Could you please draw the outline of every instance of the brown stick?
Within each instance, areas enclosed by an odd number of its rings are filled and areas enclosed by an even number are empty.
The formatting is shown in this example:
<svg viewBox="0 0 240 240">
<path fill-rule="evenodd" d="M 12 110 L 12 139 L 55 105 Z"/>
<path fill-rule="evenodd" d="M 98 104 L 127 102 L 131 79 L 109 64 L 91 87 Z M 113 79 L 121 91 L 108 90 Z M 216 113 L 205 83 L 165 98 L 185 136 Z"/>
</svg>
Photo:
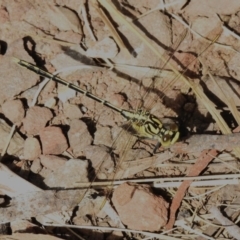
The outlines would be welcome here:
<svg viewBox="0 0 240 240">
<path fill-rule="evenodd" d="M 180 206 L 183 198 L 184 198 L 185 194 L 185 193 L 192 182 L 194 180 L 185 180 L 178 189 L 175 195 L 171 204 L 170 211 L 170 215 L 169 220 L 165 228 L 168 230 L 172 229 L 174 224 L 175 220 L 176 213 Z M 187 176 L 198 176 L 207 166 L 214 158 L 218 153 L 216 150 L 212 149 L 213 150 L 207 150 L 203 151 L 199 157 L 196 162 L 191 168 Z"/>
<path fill-rule="evenodd" d="M 205 134 L 197 135 L 193 135 L 185 140 L 181 142 L 176 143 L 170 147 L 170 151 L 177 153 L 195 153 L 200 152 L 207 149 L 216 149 L 220 151 L 226 149 L 230 151 L 232 149 L 240 146 L 240 133 L 233 133 L 235 134 L 219 135 L 211 135 Z"/>
</svg>

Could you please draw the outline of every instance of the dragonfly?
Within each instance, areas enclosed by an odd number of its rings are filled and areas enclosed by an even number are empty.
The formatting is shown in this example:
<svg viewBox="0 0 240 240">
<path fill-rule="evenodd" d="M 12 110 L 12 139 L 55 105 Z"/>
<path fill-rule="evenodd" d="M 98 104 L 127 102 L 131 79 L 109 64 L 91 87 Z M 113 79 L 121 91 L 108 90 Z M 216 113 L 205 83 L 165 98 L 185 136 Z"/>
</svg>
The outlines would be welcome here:
<svg viewBox="0 0 240 240">
<path fill-rule="evenodd" d="M 150 139 L 156 141 L 157 143 L 154 149 L 154 153 L 160 145 L 164 147 L 168 147 L 173 144 L 177 142 L 180 136 L 179 128 L 177 124 L 173 122 L 169 123 L 165 123 L 157 117 L 144 109 L 140 108 L 135 111 L 132 111 L 120 108 L 114 105 L 108 101 L 97 96 L 88 91 L 73 84 L 40 68 L 35 65 L 25 61 L 17 58 L 13 58 L 13 61 L 22 67 L 34 72 L 37 74 L 50 79 L 80 93 L 89 98 L 100 103 L 105 106 L 117 112 L 127 120 L 129 124 L 124 124 L 123 128 L 135 136 L 139 138 L 146 139 Z"/>
<path fill-rule="evenodd" d="M 68 88 L 80 93 L 86 97 L 91 99 L 114 111 L 122 116 L 128 121 L 121 125 L 123 132 L 127 132 L 136 137 L 140 140 L 145 139 L 153 140 L 156 144 L 153 150 L 154 155 L 160 147 L 167 148 L 176 143 L 180 137 L 180 132 L 178 123 L 169 118 L 159 118 L 145 109 L 151 109 L 154 99 L 148 98 L 149 93 L 156 88 L 159 83 L 159 79 L 153 79 L 152 83 L 146 89 L 142 98 L 144 100 L 146 108 L 143 107 L 143 102 L 140 103 L 136 110 L 131 110 L 120 108 L 111 103 L 111 102 L 99 97 L 91 92 L 86 90 L 63 79 L 56 75 L 50 73 L 29 62 L 13 57 L 12 60 L 20 66 L 33 72 L 45 78 L 49 79 L 65 86 Z M 113 180 L 116 178 L 123 175 L 117 175 L 118 170 L 120 170 L 123 162 L 126 161 L 128 151 L 130 147 L 132 138 L 129 136 L 124 146 L 118 147 L 118 139 L 120 142 L 121 134 L 118 134 L 111 146 L 110 155 L 116 149 L 118 153 L 119 159 L 116 163 L 112 173 L 106 177 Z M 166 65 L 178 47 L 186 36 L 189 31 L 183 31 L 178 38 L 173 44 L 171 54 L 165 52 L 167 61 L 156 69 L 154 68 L 154 75 L 160 75 L 155 71 L 160 72 Z M 88 185 L 82 184 L 76 185 L 83 187 L 91 186 L 97 177 L 105 158 L 105 156 L 96 170 L 93 171 L 93 181 Z M 163 91 L 170 86 L 171 82 L 166 85 Z M 176 79 L 172 79 L 173 82 Z"/>
</svg>

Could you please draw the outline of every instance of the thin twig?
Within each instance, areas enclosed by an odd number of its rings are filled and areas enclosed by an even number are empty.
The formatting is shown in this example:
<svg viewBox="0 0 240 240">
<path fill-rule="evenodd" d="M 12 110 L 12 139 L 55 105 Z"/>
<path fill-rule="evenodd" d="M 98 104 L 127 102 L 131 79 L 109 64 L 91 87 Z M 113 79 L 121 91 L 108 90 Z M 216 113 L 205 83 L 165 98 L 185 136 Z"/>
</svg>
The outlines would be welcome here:
<svg viewBox="0 0 240 240">
<path fill-rule="evenodd" d="M 212 238 L 204 234 L 199 231 L 192 228 L 186 225 L 186 221 L 185 223 L 184 219 L 182 219 L 176 222 L 178 223 L 176 225 L 181 227 L 186 230 L 195 234 L 204 238 L 205 239 L 210 240 L 214 240 L 214 238 Z"/>
<path fill-rule="evenodd" d="M 187 177 L 189 176 L 183 177 L 179 177 L 161 178 L 163 177 L 155 178 L 134 179 L 120 180 L 110 181 L 106 181 L 94 182 L 90 185 L 94 187 L 101 186 L 107 186 L 111 184 L 115 185 L 119 185 L 124 183 L 127 181 L 129 181 L 137 183 L 149 183 L 154 182 L 153 185 L 155 187 L 161 187 L 166 188 L 168 183 L 174 184 L 174 185 L 170 187 L 177 187 L 182 182 L 180 181 L 189 180 L 198 181 L 199 183 L 208 181 L 211 182 L 212 180 L 216 181 L 216 185 L 225 184 L 227 183 L 224 181 L 230 181 L 232 185 L 233 184 L 239 184 L 239 182 L 240 174 L 226 174 L 222 175 L 207 175 L 201 176 Z M 79 187 L 89 187 L 90 183 L 77 183 L 76 186 Z M 219 180 L 220 184 L 217 182 Z"/>
<path fill-rule="evenodd" d="M 210 211 L 219 222 L 224 226 L 221 227 L 223 227 L 227 230 L 230 235 L 238 240 L 240 240 L 240 228 L 233 222 L 228 219 L 229 218 L 224 217 L 217 207 L 213 206 L 210 209 Z"/>
<path fill-rule="evenodd" d="M 66 227 L 78 229 L 88 229 L 106 231 L 117 231 L 133 233 L 143 234 L 144 235 L 157 238 L 158 239 L 174 240 L 178 240 L 179 238 L 170 237 L 165 235 L 163 235 L 159 233 L 153 233 L 142 231 L 135 230 L 129 229 L 118 228 L 110 227 L 91 226 L 82 226 L 70 225 L 62 224 L 64 225 L 58 224 L 44 224 L 45 226 L 62 227 Z"/>
</svg>

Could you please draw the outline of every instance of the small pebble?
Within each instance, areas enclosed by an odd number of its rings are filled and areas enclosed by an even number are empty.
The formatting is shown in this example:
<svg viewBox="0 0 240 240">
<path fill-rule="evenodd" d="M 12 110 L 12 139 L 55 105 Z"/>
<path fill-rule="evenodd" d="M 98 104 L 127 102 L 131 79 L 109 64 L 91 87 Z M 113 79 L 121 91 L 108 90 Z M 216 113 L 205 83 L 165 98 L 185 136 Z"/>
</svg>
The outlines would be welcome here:
<svg viewBox="0 0 240 240">
<path fill-rule="evenodd" d="M 47 123 L 53 116 L 52 112 L 47 108 L 44 107 L 34 106 L 28 110 L 25 118 L 23 121 L 23 127 L 26 132 L 31 135 L 36 135 L 45 127 Z"/>
<path fill-rule="evenodd" d="M 43 166 L 52 170 L 55 170 L 63 165 L 64 165 L 67 160 L 67 159 L 53 155 L 41 155 L 40 158 L 41 163 Z"/>
<path fill-rule="evenodd" d="M 5 116 L 7 118 L 13 123 L 21 122 L 23 120 L 25 113 L 24 107 L 22 101 L 20 100 L 10 100 L 3 103 L 2 108 L 3 113 Z"/>
<path fill-rule="evenodd" d="M 42 145 L 42 150 L 44 155 L 47 154 L 60 154 L 64 152 L 68 147 L 67 139 L 66 138 L 62 132 L 61 128 L 53 126 L 51 126 L 44 128 L 40 133 L 40 137 Z"/>
<path fill-rule="evenodd" d="M 29 137 L 25 140 L 24 145 L 24 158 L 27 160 L 34 160 L 40 156 L 41 152 L 41 147 L 39 142 L 36 138 L 32 137 Z"/>
<path fill-rule="evenodd" d="M 112 201 L 118 213 L 121 220 L 128 228 L 136 230 L 153 231 L 159 231 L 167 223 L 168 219 L 168 208 L 169 204 L 160 196 L 154 195 L 151 190 L 147 185 L 142 186 L 130 183 L 124 183 L 116 188 L 113 194 Z"/>
</svg>

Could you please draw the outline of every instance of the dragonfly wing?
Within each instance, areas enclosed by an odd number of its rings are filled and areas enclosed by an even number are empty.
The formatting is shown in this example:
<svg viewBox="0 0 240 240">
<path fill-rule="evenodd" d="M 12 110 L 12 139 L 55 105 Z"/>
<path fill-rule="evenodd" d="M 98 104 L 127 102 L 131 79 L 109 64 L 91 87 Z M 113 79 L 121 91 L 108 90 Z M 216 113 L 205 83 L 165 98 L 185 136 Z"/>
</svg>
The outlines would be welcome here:
<svg viewBox="0 0 240 240">
<path fill-rule="evenodd" d="M 126 131 L 131 134 L 135 136 L 139 136 L 139 133 L 133 126 L 130 122 L 128 122 L 121 125 L 121 127 Z"/>
</svg>

